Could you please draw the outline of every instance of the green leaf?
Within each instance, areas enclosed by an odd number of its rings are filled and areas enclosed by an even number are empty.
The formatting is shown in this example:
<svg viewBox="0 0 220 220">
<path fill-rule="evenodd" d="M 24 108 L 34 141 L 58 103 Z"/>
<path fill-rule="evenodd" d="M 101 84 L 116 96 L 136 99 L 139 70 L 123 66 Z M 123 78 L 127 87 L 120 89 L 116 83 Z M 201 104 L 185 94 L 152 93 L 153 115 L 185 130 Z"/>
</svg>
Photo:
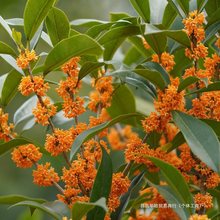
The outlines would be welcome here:
<svg viewBox="0 0 220 220">
<path fill-rule="evenodd" d="M 94 26 L 93 26 L 87 30 L 86 35 L 87 33 L 90 37 L 95 38 L 96 38 L 102 34 L 102 32 L 104 32 L 110 29 L 110 28 L 114 23 L 112 22 L 110 23 L 99 24 Z"/>
<path fill-rule="evenodd" d="M 208 0 L 197 0 L 197 9 L 200 13 L 202 11 L 208 2 Z"/>
<path fill-rule="evenodd" d="M 163 33 L 168 37 L 176 41 L 182 45 L 186 47 L 190 47 L 190 41 L 186 33 L 182 30 L 161 30 L 151 24 L 146 24 L 145 27 L 145 36 L 150 35 L 150 36 L 153 35 Z M 164 52 L 164 51 L 165 50 L 161 51 Z"/>
<path fill-rule="evenodd" d="M 16 52 L 11 47 L 5 43 L 0 41 L 0 54 L 7 54 L 12 56 L 15 57 L 17 56 Z"/>
<path fill-rule="evenodd" d="M 28 201 L 26 200 L 32 201 L 39 202 L 37 203 L 42 203 L 46 202 L 46 200 L 38 198 L 32 198 L 20 195 L 12 194 L 11 195 L 1 196 L 0 197 L 0 204 L 5 204 L 10 205 L 23 201 Z"/>
<path fill-rule="evenodd" d="M 24 73 L 22 69 L 17 66 L 16 61 L 11 55 L 5 54 L 0 54 L 0 57 L 2 57 L 4 61 L 5 61 L 12 67 L 21 74 L 24 75 Z"/>
<path fill-rule="evenodd" d="M 141 173 L 135 177 L 134 178 L 131 183 L 130 185 L 127 193 L 123 195 L 122 196 L 120 200 L 120 205 L 116 210 L 116 211 L 111 214 L 111 220 L 120 220 L 122 217 L 130 199 L 131 195 L 134 191 L 135 189 L 139 184 L 143 178 L 145 173 L 143 172 Z"/>
<path fill-rule="evenodd" d="M 46 25 L 48 33 L 53 44 L 54 45 L 55 45 L 62 40 L 69 37 L 70 30 L 70 26 L 69 21 L 67 17 L 63 11 L 55 7 L 53 7 L 49 12 L 46 19 Z"/>
<path fill-rule="evenodd" d="M 187 94 L 188 95 L 190 95 L 196 93 L 208 92 L 212 91 L 216 91 L 220 90 L 220 82 L 216 82 L 211 84 L 210 84 L 206 87 L 192 92 Z"/>
<path fill-rule="evenodd" d="M 134 72 L 139 75 L 143 77 L 148 80 L 156 86 L 162 90 L 166 87 L 167 84 L 166 83 L 161 74 L 162 73 L 160 73 L 156 71 L 145 69 L 135 69 Z"/>
<path fill-rule="evenodd" d="M 1 156 L 8 152 L 15 147 L 26 144 L 31 143 L 30 141 L 21 137 L 17 138 L 16 138 L 4 143 L 0 144 L 0 156 Z"/>
<path fill-rule="evenodd" d="M 79 202 L 77 202 L 73 205 L 72 210 L 72 220 L 81 220 L 83 217 L 84 216 L 91 210 L 97 206 L 102 208 L 105 211 L 107 211 L 106 203 L 106 199 L 104 198 L 100 198 L 99 200 L 93 203 Z"/>
<path fill-rule="evenodd" d="M 178 88 L 178 92 L 180 92 L 187 88 L 189 86 L 199 81 L 200 80 L 196 77 L 191 76 L 189 77 L 188 77 L 181 82 Z"/>
<path fill-rule="evenodd" d="M 144 21 L 149 23 L 150 21 L 150 8 L 149 1 L 147 0 L 130 0 L 130 1 L 134 8 L 137 12 L 143 19 Z"/>
<path fill-rule="evenodd" d="M 44 73 L 45 75 L 49 72 L 59 67 L 73 57 L 77 56 L 86 55 L 99 55 L 102 53 L 102 49 L 100 45 L 95 41 L 87 35 L 80 34 L 74 36 L 67 39 L 65 39 L 58 43 L 51 51 L 48 55 L 46 59 L 44 69 Z"/>
<path fill-rule="evenodd" d="M 219 138 L 220 138 L 220 122 L 218 121 L 217 121 L 210 119 L 201 119 L 201 120 L 210 126 L 214 131 Z"/>
<path fill-rule="evenodd" d="M 140 28 L 139 26 L 130 24 L 128 25 L 119 27 L 111 29 L 104 34 L 99 40 L 98 42 L 102 45 L 103 45 L 105 49 L 104 54 L 104 59 L 107 60 L 111 60 L 115 52 L 122 43 L 126 38 L 133 35 L 137 35 L 141 33 Z"/>
<path fill-rule="evenodd" d="M 187 220 L 189 216 L 189 214 L 187 214 L 184 208 L 180 206 L 184 203 L 182 203 L 180 202 L 175 195 L 175 193 L 171 188 L 167 186 L 163 186 L 157 185 L 154 184 L 149 181 L 149 184 L 157 189 L 160 194 L 161 194 L 168 204 L 171 204 L 177 206 L 173 208 L 173 211 L 177 213 L 181 220 Z"/>
<path fill-rule="evenodd" d="M 157 158 L 152 157 L 148 157 L 156 166 L 160 168 L 160 171 L 163 176 L 165 180 L 168 184 L 174 193 L 175 197 L 183 204 L 194 204 L 192 194 L 191 196 L 190 190 L 184 178 L 181 174 L 178 169 L 168 163 L 165 162 Z M 186 208 L 187 216 L 188 217 L 195 211 L 193 208 Z"/>
<path fill-rule="evenodd" d="M 28 0 L 25 7 L 24 14 L 24 28 L 26 36 L 28 41 L 30 41 L 43 21 L 46 17 L 49 11 L 54 4 L 56 0 Z"/>
<path fill-rule="evenodd" d="M 12 35 L 12 31 L 8 24 L 7 23 L 2 17 L 1 15 L 0 18 L 0 24 L 5 30 L 12 39 L 13 39 Z"/>
<path fill-rule="evenodd" d="M 186 141 L 195 155 L 208 166 L 216 172 L 220 172 L 220 156 L 219 158 L 220 152 L 220 145 L 217 137 L 215 133 L 211 127 L 210 127 L 205 123 L 193 117 L 181 112 L 175 111 L 172 112 L 173 119 L 175 123 L 183 134 L 183 137 L 184 135 Z"/>
<path fill-rule="evenodd" d="M 109 155 L 103 147 L 102 150 L 102 159 L 100 164 L 98 170 L 93 186 L 91 193 L 90 200 L 90 202 L 94 202 L 103 197 L 107 200 L 111 190 L 112 178 L 112 163 L 111 159 Z M 96 208 L 89 212 L 88 215 L 87 219 L 90 220 L 100 219 L 104 219 L 106 210 L 100 207 L 96 207 Z"/>
<path fill-rule="evenodd" d="M 83 79 L 83 78 L 94 71 L 98 69 L 102 66 L 106 64 L 103 62 L 95 62 L 87 61 L 89 62 L 85 62 L 80 69 L 78 79 L 79 80 Z"/>
<path fill-rule="evenodd" d="M 95 19 L 77 19 L 72 21 L 69 23 L 73 26 L 86 27 L 92 27 L 96 25 L 108 23 L 105 21 L 103 21 Z"/>
<path fill-rule="evenodd" d="M 181 17 L 181 18 L 185 18 L 188 15 L 189 11 L 189 0 L 168 0 L 168 2 L 176 11 Z"/>
<path fill-rule="evenodd" d="M 166 152 L 170 152 L 175 149 L 181 145 L 185 143 L 185 139 L 182 133 L 180 132 L 179 131 L 173 139 L 172 142 L 169 143 L 163 146 L 162 149 L 166 151 Z"/>
<path fill-rule="evenodd" d="M 220 8 L 216 9 L 214 13 L 210 16 L 208 18 L 208 22 L 207 27 L 213 24 L 218 21 L 219 21 L 220 17 Z"/>
<path fill-rule="evenodd" d="M 112 97 L 111 105 L 107 110 L 111 117 L 114 118 L 120 115 L 137 112 L 136 111 L 136 106 L 134 97 L 132 93 L 129 88 L 125 85 L 116 85 L 116 87 L 114 93 Z M 124 122 L 129 124 L 136 125 L 136 121 L 135 118 L 132 118 L 125 121 Z M 128 103 L 128 99 L 129 101 L 129 106 Z"/>
<path fill-rule="evenodd" d="M 162 23 L 163 25 L 166 29 L 170 27 L 173 23 L 177 16 L 177 13 L 173 7 L 169 4 L 167 4 L 167 5 L 164 12 Z"/>
<path fill-rule="evenodd" d="M 39 202 L 29 201 L 24 201 L 17 203 L 9 207 L 10 208 L 16 207 L 19 206 L 26 206 L 38 209 L 46 213 L 51 216 L 55 219 L 57 220 L 61 219 L 62 216 L 58 213 L 57 213 L 52 209 L 48 207 L 43 204 L 37 203 Z"/>
<path fill-rule="evenodd" d="M 214 0 L 212 1 L 208 1 L 206 4 L 205 9 L 209 16 L 212 16 L 220 6 L 220 2 L 218 0 Z"/>
<path fill-rule="evenodd" d="M 17 70 L 12 70 L 8 75 L 4 82 L 4 83 L 1 95 L 1 104 L 5 106 L 10 102 L 16 93 L 21 79 L 21 74 L 16 71 Z"/>
<path fill-rule="evenodd" d="M 73 144 L 71 150 L 70 155 L 70 159 L 71 161 L 73 157 L 83 143 L 88 140 L 95 136 L 97 134 L 104 129 L 109 127 L 117 123 L 125 120 L 132 117 L 140 117 L 140 114 L 136 113 L 133 113 L 129 114 L 121 115 L 115 118 L 110 121 L 106 122 L 94 127 L 83 132 L 79 135 L 78 135 Z"/>
<path fill-rule="evenodd" d="M 21 48 L 23 46 L 22 41 L 22 36 L 21 32 L 16 31 L 13 27 L 12 32 L 12 36 L 16 44 Z"/>
</svg>

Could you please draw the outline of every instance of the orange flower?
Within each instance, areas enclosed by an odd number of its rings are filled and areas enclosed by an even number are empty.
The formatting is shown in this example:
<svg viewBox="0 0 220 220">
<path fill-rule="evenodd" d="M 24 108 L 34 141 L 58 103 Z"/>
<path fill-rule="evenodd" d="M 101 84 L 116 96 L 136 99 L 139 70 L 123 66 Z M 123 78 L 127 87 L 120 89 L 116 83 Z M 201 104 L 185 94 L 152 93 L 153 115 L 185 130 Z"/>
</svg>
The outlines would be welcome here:
<svg viewBox="0 0 220 220">
<path fill-rule="evenodd" d="M 192 109 L 189 110 L 189 113 L 197 117 L 205 119 L 214 119 L 218 121 L 220 121 L 220 107 L 219 109 L 220 101 L 220 92 L 218 91 L 215 91 L 211 92 L 207 92 L 202 94 L 198 100 L 197 98 L 192 100 Z"/>
<path fill-rule="evenodd" d="M 56 156 L 63 152 L 66 152 L 70 150 L 73 140 L 72 136 L 71 131 L 67 130 L 57 129 L 56 128 L 54 134 L 50 135 L 51 134 L 47 134 L 45 146 L 45 148 L 52 156 Z"/>
<path fill-rule="evenodd" d="M 65 101 L 65 99 L 69 99 L 69 98 L 73 99 L 73 93 L 74 95 L 77 91 L 80 85 L 81 84 L 77 84 L 78 80 L 77 78 L 67 77 L 68 78 L 64 81 L 61 80 L 59 84 L 59 86 L 56 90 L 60 97 L 62 97 Z"/>
<path fill-rule="evenodd" d="M 29 168 L 39 160 L 41 159 L 42 155 L 42 154 L 37 147 L 32 144 L 27 144 L 29 145 L 25 145 L 19 146 L 20 147 L 14 149 L 12 153 L 12 160 L 16 163 L 17 167 L 24 168 Z"/>
<path fill-rule="evenodd" d="M 195 205 L 196 203 L 198 206 L 197 210 L 198 210 L 203 207 L 207 209 L 212 208 L 213 206 L 212 200 L 212 196 L 208 193 L 204 194 L 198 193 L 195 195 L 194 196 Z"/>
<path fill-rule="evenodd" d="M 79 123 L 75 126 L 77 127 L 74 127 L 70 128 L 71 134 L 72 132 L 73 140 L 80 134 L 84 131 L 87 130 L 88 127 L 86 123 L 81 123 L 83 122 Z"/>
<path fill-rule="evenodd" d="M 45 165 L 37 165 L 37 169 L 33 171 L 33 182 L 38 185 L 41 186 L 50 186 L 59 181 L 59 179 L 60 179 L 58 175 L 54 170 L 55 169 L 51 167 L 50 163 L 46 163 Z"/>
<path fill-rule="evenodd" d="M 213 173 L 210 174 L 206 180 L 206 186 L 208 189 L 217 187 L 220 183 L 220 178 L 219 174 L 213 172 Z"/>
<path fill-rule="evenodd" d="M 46 97 L 43 101 L 43 105 L 38 101 L 36 108 L 34 108 L 32 112 L 36 119 L 35 120 L 35 121 L 44 126 L 49 124 L 49 118 L 55 115 L 56 113 L 57 107 L 50 103 L 50 100 L 47 98 Z"/>
<path fill-rule="evenodd" d="M 66 99 L 65 98 L 63 105 L 63 109 L 65 117 L 69 118 L 73 118 L 85 112 L 84 103 L 84 99 L 78 96 L 78 97 L 75 98 L 75 100 L 70 99 L 72 98 Z"/>
<path fill-rule="evenodd" d="M 38 55 L 37 57 L 36 54 L 34 50 L 29 51 L 29 49 L 25 49 L 25 51 L 21 52 L 21 53 L 17 59 L 16 62 L 17 62 L 17 66 L 21 68 L 22 69 L 27 69 L 30 62 L 35 61 L 38 59 Z"/>
<path fill-rule="evenodd" d="M 142 125 L 145 131 L 148 133 L 155 131 L 159 133 L 163 131 L 165 129 L 166 125 L 170 119 L 169 117 L 166 117 L 158 115 L 157 114 L 156 112 L 151 112 L 153 113 L 149 113 L 151 114 L 143 120 L 142 121 Z"/>
<path fill-rule="evenodd" d="M 73 206 L 75 202 L 87 202 L 89 201 L 89 197 L 85 196 L 79 196 L 79 195 L 81 191 L 78 189 L 72 188 L 68 188 L 64 190 L 64 194 L 63 195 L 59 194 L 57 196 L 58 200 L 62 201 L 63 202 L 69 206 L 69 208 L 73 208 L 71 207 Z"/>
<path fill-rule="evenodd" d="M 120 172 L 118 173 L 113 174 L 112 181 L 111 191 L 109 196 L 108 203 L 108 207 L 110 212 L 114 211 L 120 204 L 120 196 L 128 191 L 128 189 L 130 185 L 130 180 L 126 177 L 123 176 L 123 173 Z"/>
<path fill-rule="evenodd" d="M 219 75 L 220 74 L 220 70 L 218 68 L 220 64 L 220 58 L 215 52 L 212 56 L 212 58 L 209 58 L 209 57 L 205 59 L 204 63 L 204 67 L 205 67 L 210 76 L 214 76 L 215 74 Z"/>
<path fill-rule="evenodd" d="M 211 220 L 210 217 L 209 219 L 207 215 L 203 215 L 193 214 L 195 215 L 191 215 L 189 219 L 190 220 Z"/>
<path fill-rule="evenodd" d="M 215 44 L 219 49 L 220 47 L 220 37 L 218 37 L 216 42 Z"/>
<path fill-rule="evenodd" d="M 114 89 L 112 83 L 112 78 L 111 76 L 105 77 L 106 76 L 99 78 L 95 84 L 95 86 L 94 84 L 96 90 L 90 93 L 90 100 L 91 100 L 88 106 L 89 109 L 95 112 L 97 112 L 99 107 L 105 108 L 110 106 L 112 95 Z"/>
<path fill-rule="evenodd" d="M 62 71 L 72 77 L 78 77 L 78 74 L 79 70 L 77 68 L 79 60 L 80 62 L 80 57 L 75 57 L 73 58 L 66 63 L 61 67 Z"/>
<path fill-rule="evenodd" d="M 204 13 L 198 13 L 195 9 L 195 11 L 189 13 L 189 17 L 188 17 L 185 19 L 183 19 L 183 23 L 185 27 L 185 30 L 188 36 L 191 37 L 195 37 L 197 41 L 197 42 L 201 42 L 205 37 L 205 32 L 203 26 L 203 22 L 204 24 L 205 18 Z"/>
<path fill-rule="evenodd" d="M 194 46 L 191 47 L 191 49 L 187 48 L 185 50 L 185 56 L 191 59 L 197 60 L 201 58 L 205 58 L 208 54 L 208 48 L 206 47 L 201 43 L 197 44 L 194 48 Z"/>
<path fill-rule="evenodd" d="M 38 95 L 41 96 L 45 96 L 46 93 L 49 88 L 49 84 L 48 83 L 44 83 L 44 80 L 42 76 L 35 76 L 31 77 L 29 76 L 25 76 L 24 78 L 23 76 L 20 84 L 18 88 L 22 95 L 27 96 L 34 92 Z"/>
<path fill-rule="evenodd" d="M 10 137 L 14 137 L 17 135 L 12 131 L 14 127 L 14 125 L 10 123 L 9 125 L 8 122 L 8 114 L 4 114 L 3 110 L 0 107 L 0 140 L 2 140 L 6 142 L 7 142 L 12 138 Z"/>
<path fill-rule="evenodd" d="M 94 158 L 90 157 L 86 159 L 82 159 L 78 154 L 78 159 L 73 161 L 70 168 L 69 169 L 63 168 L 63 173 L 62 180 L 64 181 L 66 188 L 70 188 L 81 189 L 81 184 L 87 191 L 91 190 L 94 182 L 95 177 L 97 172 L 94 166 L 94 162 L 95 162 Z"/>
<path fill-rule="evenodd" d="M 158 94 L 158 100 L 155 100 L 154 103 L 155 109 L 159 112 L 161 116 L 166 116 L 168 117 L 170 113 L 170 111 L 174 110 L 185 111 L 185 107 L 184 91 L 178 92 L 179 78 L 174 78 L 176 79 L 171 79 L 171 84 L 164 90 L 166 91 L 159 91 Z"/>
<path fill-rule="evenodd" d="M 150 46 L 144 38 L 142 38 L 142 41 L 144 46 L 146 50 L 149 50 L 150 48 Z"/>
<path fill-rule="evenodd" d="M 174 57 L 174 55 L 170 55 L 169 53 L 165 52 L 163 52 L 160 57 L 156 54 L 153 54 L 152 57 L 152 61 L 154 62 L 161 63 L 161 64 L 167 71 L 171 71 L 173 68 L 175 64 Z"/>
</svg>

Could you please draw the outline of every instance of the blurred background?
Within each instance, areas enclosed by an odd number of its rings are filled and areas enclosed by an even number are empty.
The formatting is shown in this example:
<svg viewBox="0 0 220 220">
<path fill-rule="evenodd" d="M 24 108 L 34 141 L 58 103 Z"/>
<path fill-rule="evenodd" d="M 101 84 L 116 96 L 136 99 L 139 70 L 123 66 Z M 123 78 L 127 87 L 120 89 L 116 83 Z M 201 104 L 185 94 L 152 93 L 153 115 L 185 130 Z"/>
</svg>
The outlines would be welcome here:
<svg viewBox="0 0 220 220">
<path fill-rule="evenodd" d="M 0 196 L 10 194 L 19 194 L 32 197 L 44 198 L 48 200 L 54 200 L 57 192 L 53 187 L 45 188 L 36 186 L 32 182 L 32 173 L 31 169 L 20 169 L 15 167 L 10 158 L 10 153 L 0 158 Z M 130 5 L 129 0 L 79 0 L 59 0 L 57 6 L 65 11 L 70 21 L 81 18 L 88 18 L 108 20 L 110 12 L 126 12 L 130 14 L 134 14 L 134 12 Z M 37 210 L 31 218 L 29 208 L 22 207 L 18 207 L 11 209 L 7 209 L 8 206 L 4 206 L 0 205 L 0 220 L 47 220 L 51 219 L 50 217 L 45 215 L 38 211 Z M 26 3 L 26 0 L 0 0 L 0 14 L 4 19 L 15 18 L 22 18 L 24 7 Z M 17 109 L 26 99 L 17 93 L 16 98 L 9 105 L 6 109 L 12 116 Z M 41 127 L 36 127 L 29 135 L 41 140 L 39 141 L 43 142 L 45 137 L 43 135 Z M 12 69 L 11 67 L 0 58 L 0 77 Z M 0 26 L 0 41 L 4 41 L 10 44 L 6 34 Z M 59 163 L 56 159 L 53 164 L 55 166 Z M 13 119 L 11 116 L 10 118 L 11 122 Z M 117 155 L 114 159 L 117 160 Z M 0 80 L 4 80 L 1 77 Z"/>
</svg>

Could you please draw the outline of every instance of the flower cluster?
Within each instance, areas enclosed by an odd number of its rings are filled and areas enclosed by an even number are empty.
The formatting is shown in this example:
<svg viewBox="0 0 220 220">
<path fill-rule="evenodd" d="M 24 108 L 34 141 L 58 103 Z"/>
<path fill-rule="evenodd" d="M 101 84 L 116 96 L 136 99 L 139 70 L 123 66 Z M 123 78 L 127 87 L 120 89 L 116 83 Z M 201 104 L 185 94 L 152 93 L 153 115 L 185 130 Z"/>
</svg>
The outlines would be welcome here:
<svg viewBox="0 0 220 220">
<path fill-rule="evenodd" d="M 48 91 L 49 87 L 48 83 L 45 83 L 43 77 L 41 76 L 23 76 L 20 84 L 18 88 L 22 95 L 27 96 L 31 95 L 31 93 L 35 93 L 40 96 L 45 96 L 46 92 Z"/>
<path fill-rule="evenodd" d="M 35 117 L 35 121 L 44 126 L 49 124 L 49 119 L 55 115 L 56 113 L 57 107 L 50 103 L 50 100 L 47 98 L 43 99 L 45 100 L 41 99 L 41 101 L 42 102 L 38 101 L 36 108 L 33 109 L 32 112 Z"/>
<path fill-rule="evenodd" d="M 12 160 L 16 163 L 17 167 L 24 168 L 28 168 L 32 167 L 33 164 L 35 164 L 41 159 L 42 155 L 42 154 L 37 147 L 32 144 L 29 144 L 20 146 L 19 147 L 14 149 L 12 153 Z"/>
<path fill-rule="evenodd" d="M 34 50 L 24 49 L 26 50 L 22 51 L 16 61 L 16 62 L 19 68 L 20 67 L 22 69 L 27 69 L 30 63 L 35 61 L 39 58 L 38 57 L 35 52 Z"/>
<path fill-rule="evenodd" d="M 33 171 L 33 182 L 38 185 L 41 186 L 49 186 L 53 185 L 53 184 L 58 182 L 60 179 L 58 175 L 55 171 L 54 168 L 51 167 L 50 163 L 47 162 L 45 165 L 37 165 L 37 169 Z"/>
<path fill-rule="evenodd" d="M 165 52 L 163 52 L 159 57 L 157 54 L 153 54 L 152 57 L 152 61 L 155 62 L 160 63 L 168 72 L 172 70 L 175 64 L 174 57 L 174 55 L 170 55 L 169 53 Z"/>
<path fill-rule="evenodd" d="M 84 103 L 84 99 L 81 97 L 77 96 L 78 91 L 80 86 L 80 80 L 78 80 L 78 76 L 79 70 L 77 69 L 78 63 L 80 59 L 79 57 L 74 57 L 69 61 L 62 66 L 62 70 L 67 76 L 66 80 L 63 81 L 61 80 L 57 89 L 57 91 L 58 95 L 62 98 L 64 102 L 63 105 L 63 109 L 65 117 L 69 118 L 73 118 L 78 116 L 85 112 Z"/>
<path fill-rule="evenodd" d="M 14 126 L 11 122 L 9 125 L 8 120 L 8 114 L 4 113 L 2 108 L 0 108 L 0 140 L 2 140 L 6 142 L 7 142 L 12 138 L 16 136 L 16 135 L 13 131 Z"/>
</svg>

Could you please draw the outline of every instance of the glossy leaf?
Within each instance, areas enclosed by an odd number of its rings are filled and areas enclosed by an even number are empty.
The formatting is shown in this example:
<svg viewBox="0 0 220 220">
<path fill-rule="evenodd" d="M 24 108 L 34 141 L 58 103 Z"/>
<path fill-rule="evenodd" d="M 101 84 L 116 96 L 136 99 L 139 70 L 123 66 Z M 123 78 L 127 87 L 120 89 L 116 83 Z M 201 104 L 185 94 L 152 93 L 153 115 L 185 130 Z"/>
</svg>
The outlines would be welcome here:
<svg viewBox="0 0 220 220">
<path fill-rule="evenodd" d="M 91 38 L 86 35 L 82 34 L 81 34 L 73 36 L 67 39 L 65 39 L 58 43 L 51 51 L 48 55 L 45 62 L 44 73 L 45 74 L 59 67 L 70 59 L 75 56 L 88 55 L 99 55 L 102 53 L 102 49 L 100 45 L 95 41 Z"/>
<path fill-rule="evenodd" d="M 5 204 L 10 205 L 23 201 L 34 201 L 39 203 L 43 203 L 47 201 L 46 200 L 38 198 L 32 198 L 25 196 L 13 194 L 12 195 L 0 196 L 0 204 Z"/>
<path fill-rule="evenodd" d="M 182 204 L 184 204 L 180 202 L 175 195 L 175 194 L 171 188 L 167 186 L 163 186 L 152 184 L 154 183 L 149 182 L 149 184 L 157 189 L 160 194 L 161 194 L 168 204 L 170 204 L 174 205 L 173 211 L 177 213 L 181 220 L 187 220 L 189 215 L 190 214 L 187 214 L 184 207 L 181 207 Z"/>
<path fill-rule="evenodd" d="M 91 210 L 96 207 L 100 207 L 105 211 L 107 211 L 106 203 L 106 199 L 104 198 L 100 198 L 99 200 L 93 203 L 79 202 L 74 203 L 73 207 L 72 208 L 72 220 L 81 220 L 83 217 L 84 216 Z"/>
<path fill-rule="evenodd" d="M 18 138 L 20 137 L 13 139 L 7 142 L 3 143 L 0 144 L 0 156 L 1 156 L 8 152 L 15 147 L 26 144 L 30 143 L 30 141 L 26 139 L 22 138 Z"/>
<path fill-rule="evenodd" d="M 8 75 L 5 80 L 4 83 L 1 96 L 1 104 L 5 106 L 10 102 L 16 93 L 18 88 L 18 86 L 22 77 L 20 76 L 22 75 L 15 70 L 12 70 Z"/>
<path fill-rule="evenodd" d="M 109 155 L 103 147 L 102 150 L 102 159 L 100 164 L 98 168 L 98 170 L 93 186 L 91 193 L 90 200 L 90 202 L 94 202 L 102 198 L 103 197 L 107 200 L 111 190 L 112 176 L 112 163 L 111 159 Z M 97 207 L 88 213 L 87 219 L 89 220 L 100 219 L 104 219 L 106 210 L 100 207 Z"/>
<path fill-rule="evenodd" d="M 216 172 L 220 172 L 220 165 L 219 167 L 220 161 L 220 145 L 217 137 L 215 133 L 211 127 L 210 127 L 205 123 L 191 116 L 181 112 L 175 111 L 172 112 L 173 119 L 175 123 L 178 127 L 182 133 L 187 143 L 191 149 L 192 151 L 199 159 Z"/>
<path fill-rule="evenodd" d="M 106 64 L 103 62 L 95 62 L 87 61 L 89 62 L 85 62 L 80 69 L 78 79 L 79 80 L 83 79 L 83 78 L 94 71 L 98 69 L 102 66 Z"/>
<path fill-rule="evenodd" d="M 194 204 L 192 195 L 190 192 L 190 190 L 184 178 L 181 174 L 178 169 L 168 163 L 165 162 L 157 158 L 151 157 L 149 157 L 149 158 L 156 166 L 160 168 L 160 171 L 166 181 L 174 193 L 174 194 L 179 201 L 183 204 Z M 187 217 L 194 212 L 194 209 L 192 208 L 186 208 L 188 215 Z"/>
<path fill-rule="evenodd" d="M 155 85 L 162 90 L 165 88 L 166 84 L 161 75 L 161 74 L 155 71 L 140 69 L 136 69 L 138 70 L 134 70 L 134 72 L 143 77 L 151 82 Z"/>
<path fill-rule="evenodd" d="M 180 92 L 187 88 L 189 86 L 199 81 L 200 80 L 196 77 L 191 76 L 189 77 L 188 77 L 182 81 L 179 85 L 178 90 L 178 92 Z"/>
<path fill-rule="evenodd" d="M 135 177 L 134 178 L 131 183 L 129 187 L 128 192 L 123 195 L 122 196 L 120 200 L 120 205 L 116 210 L 116 211 L 111 214 L 111 219 L 114 220 L 119 220 L 121 219 L 124 212 L 127 206 L 130 199 L 132 193 L 138 185 L 143 178 L 145 173 L 143 172 L 141 173 Z"/>
<path fill-rule="evenodd" d="M 43 21 L 46 17 L 49 11 L 55 2 L 57 0 L 28 0 L 24 11 L 24 28 L 27 39 L 28 40 L 30 41 Z"/>
<path fill-rule="evenodd" d="M 173 23 L 177 16 L 177 13 L 173 7 L 169 4 L 167 4 L 167 5 L 164 12 L 162 23 L 165 28 L 169 28 Z"/>
<path fill-rule="evenodd" d="M 78 135 L 73 144 L 71 150 L 70 155 L 70 159 L 71 161 L 73 157 L 76 153 L 82 144 L 86 141 L 90 139 L 100 132 L 101 131 L 119 122 L 123 121 L 132 117 L 140 117 L 140 114 L 136 113 L 130 113 L 132 114 L 127 114 L 119 116 L 115 118 L 110 121 L 106 122 L 94 127 L 83 132 L 79 135 Z"/>
<path fill-rule="evenodd" d="M 61 219 L 62 216 L 58 213 L 57 213 L 52 209 L 48 207 L 43 204 L 37 203 L 39 202 L 29 201 L 24 201 L 17 203 L 9 207 L 9 208 L 13 208 L 19 206 L 27 206 L 33 208 L 38 209 L 46 213 L 52 217 L 57 220 Z"/>
<path fill-rule="evenodd" d="M 132 113 L 136 112 L 136 106 L 134 97 L 132 93 L 129 88 L 125 85 L 116 85 L 112 98 L 111 105 L 107 110 L 111 117 L 114 118 L 121 115 L 126 114 Z M 125 123 L 130 123 L 128 124 L 136 125 L 136 121 L 135 118 L 133 118 L 126 120 Z M 128 105 L 128 101 L 129 99 L 129 103 Z"/>
<path fill-rule="evenodd" d="M 48 32 L 48 33 L 53 44 L 54 45 L 55 45 L 62 40 L 69 37 L 70 29 L 70 25 L 67 17 L 63 11 L 55 7 L 53 7 L 49 12 L 46 19 L 46 25 Z"/>
<path fill-rule="evenodd" d="M 146 22 L 150 22 L 150 8 L 149 1 L 147 0 L 130 0 L 130 1 L 134 8 L 137 12 L 143 19 Z"/>
<path fill-rule="evenodd" d="M 217 82 L 210 84 L 206 87 L 192 92 L 188 94 L 188 95 L 196 93 L 208 92 L 212 91 L 216 91 L 220 90 L 220 82 Z"/>
<path fill-rule="evenodd" d="M 0 54 L 4 54 L 13 55 L 11 56 L 16 57 L 17 56 L 15 51 L 10 46 L 5 43 L 0 41 Z"/>
</svg>

